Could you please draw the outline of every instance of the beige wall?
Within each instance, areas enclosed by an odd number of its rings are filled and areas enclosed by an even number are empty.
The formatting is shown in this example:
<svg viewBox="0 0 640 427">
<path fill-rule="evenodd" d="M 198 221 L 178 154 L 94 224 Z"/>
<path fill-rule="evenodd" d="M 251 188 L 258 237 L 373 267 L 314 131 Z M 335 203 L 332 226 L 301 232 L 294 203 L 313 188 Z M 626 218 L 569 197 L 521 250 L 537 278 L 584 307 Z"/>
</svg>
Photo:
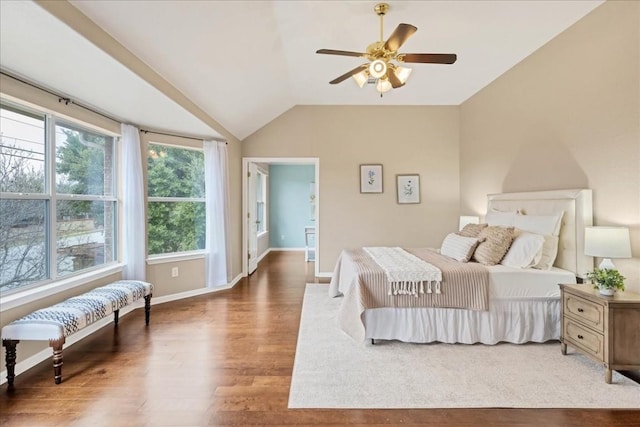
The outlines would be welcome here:
<svg viewBox="0 0 640 427">
<path fill-rule="evenodd" d="M 459 156 L 458 143 L 459 107 L 396 107 L 332 106 L 296 106 L 288 111 L 243 141 L 243 157 L 316 157 L 320 158 L 319 213 L 320 273 L 332 272 L 341 249 L 372 245 L 398 245 L 408 247 L 438 247 L 446 234 L 456 230 L 459 212 Z M 399 206 L 396 201 L 395 174 L 419 173 L 421 188 L 421 204 Z M 380 194 L 360 194 L 359 189 L 359 164 L 382 163 L 384 192 Z"/>
<path fill-rule="evenodd" d="M 639 32 L 640 2 L 608 1 L 464 103 L 460 113 L 460 206 L 462 212 L 484 214 L 486 193 L 571 188 L 593 188 L 594 220 L 595 225 L 617 225 L 631 227 L 633 260 L 614 260 L 627 279 L 627 289 L 640 293 L 640 36 Z"/>
</svg>

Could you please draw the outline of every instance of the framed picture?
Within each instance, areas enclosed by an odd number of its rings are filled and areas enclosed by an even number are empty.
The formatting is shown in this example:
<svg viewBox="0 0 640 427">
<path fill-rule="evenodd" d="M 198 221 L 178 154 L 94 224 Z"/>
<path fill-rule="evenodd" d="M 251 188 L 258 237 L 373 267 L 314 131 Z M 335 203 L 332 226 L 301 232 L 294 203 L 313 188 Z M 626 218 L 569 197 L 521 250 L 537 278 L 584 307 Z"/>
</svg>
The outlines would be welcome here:
<svg viewBox="0 0 640 427">
<path fill-rule="evenodd" d="M 360 166 L 360 193 L 383 193 L 383 185 L 382 164 L 364 164 Z"/>
<path fill-rule="evenodd" d="M 420 203 L 420 190 L 419 175 L 415 174 L 408 175 L 396 175 L 397 185 L 397 200 L 399 204 L 411 204 Z"/>
</svg>

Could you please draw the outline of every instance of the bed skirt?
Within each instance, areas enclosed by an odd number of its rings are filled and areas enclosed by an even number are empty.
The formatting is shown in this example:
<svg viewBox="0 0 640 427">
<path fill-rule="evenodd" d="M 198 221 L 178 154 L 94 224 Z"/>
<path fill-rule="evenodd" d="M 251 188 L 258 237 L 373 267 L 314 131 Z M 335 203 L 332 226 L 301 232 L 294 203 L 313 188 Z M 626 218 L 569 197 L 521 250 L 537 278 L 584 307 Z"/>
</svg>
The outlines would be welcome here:
<svg viewBox="0 0 640 427">
<path fill-rule="evenodd" d="M 383 308 L 367 309 L 362 315 L 366 339 L 399 340 L 404 342 L 421 343 L 435 342 L 472 344 L 479 343 L 492 345 L 501 342 L 506 342 L 518 344 L 529 342 L 542 342 L 560 339 L 560 299 L 523 300 L 490 300 L 490 311 L 479 311 L 439 308 Z"/>
</svg>

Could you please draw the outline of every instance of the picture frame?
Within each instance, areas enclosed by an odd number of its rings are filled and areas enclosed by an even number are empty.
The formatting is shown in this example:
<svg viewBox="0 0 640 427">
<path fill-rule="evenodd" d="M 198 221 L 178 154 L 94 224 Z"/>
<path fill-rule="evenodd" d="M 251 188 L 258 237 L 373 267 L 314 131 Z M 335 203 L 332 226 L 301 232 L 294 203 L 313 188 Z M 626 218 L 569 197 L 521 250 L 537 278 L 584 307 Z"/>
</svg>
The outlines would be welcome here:
<svg viewBox="0 0 640 427">
<path fill-rule="evenodd" d="M 360 193 L 383 193 L 383 173 L 382 164 L 360 164 Z"/>
<path fill-rule="evenodd" d="M 420 178 L 418 174 L 396 174 L 397 194 L 397 204 L 416 204 L 420 203 Z"/>
</svg>

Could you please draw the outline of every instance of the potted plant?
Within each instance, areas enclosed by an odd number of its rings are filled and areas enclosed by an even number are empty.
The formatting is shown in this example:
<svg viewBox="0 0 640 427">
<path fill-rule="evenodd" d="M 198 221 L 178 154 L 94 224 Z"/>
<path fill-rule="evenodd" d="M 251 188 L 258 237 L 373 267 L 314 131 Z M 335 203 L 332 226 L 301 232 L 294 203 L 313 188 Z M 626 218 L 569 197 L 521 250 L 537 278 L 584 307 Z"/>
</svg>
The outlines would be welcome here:
<svg viewBox="0 0 640 427">
<path fill-rule="evenodd" d="M 594 283 L 594 288 L 597 288 L 602 295 L 612 296 L 617 289 L 624 291 L 624 283 L 625 277 L 620 274 L 618 270 L 612 269 L 604 269 L 596 268 L 592 271 L 587 273 L 586 277 Z"/>
</svg>

